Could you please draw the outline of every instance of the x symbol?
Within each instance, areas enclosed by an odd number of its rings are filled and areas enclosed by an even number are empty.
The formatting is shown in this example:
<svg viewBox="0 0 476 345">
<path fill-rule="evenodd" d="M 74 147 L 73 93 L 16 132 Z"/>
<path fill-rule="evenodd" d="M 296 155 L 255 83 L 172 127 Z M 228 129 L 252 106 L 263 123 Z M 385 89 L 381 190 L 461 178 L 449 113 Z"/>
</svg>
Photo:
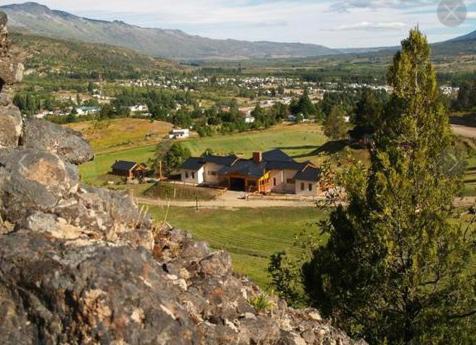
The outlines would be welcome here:
<svg viewBox="0 0 476 345">
<path fill-rule="evenodd" d="M 446 26 L 454 27 L 459 25 L 463 23 L 466 18 L 467 10 L 463 0 L 442 0 L 438 8 L 438 15 L 440 22 Z"/>
</svg>

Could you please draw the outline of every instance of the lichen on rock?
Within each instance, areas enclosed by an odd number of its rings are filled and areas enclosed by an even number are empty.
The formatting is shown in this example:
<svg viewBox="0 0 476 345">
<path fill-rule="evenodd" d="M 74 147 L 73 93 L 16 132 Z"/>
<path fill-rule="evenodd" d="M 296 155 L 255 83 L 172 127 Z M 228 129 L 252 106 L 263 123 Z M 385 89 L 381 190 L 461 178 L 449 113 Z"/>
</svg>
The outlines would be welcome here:
<svg viewBox="0 0 476 345">
<path fill-rule="evenodd" d="M 250 280 L 233 274 L 230 256 L 224 251 L 212 252 L 204 242 L 195 242 L 190 235 L 177 229 L 156 227 L 149 216 L 143 214 L 129 196 L 117 192 L 80 185 L 77 165 L 94 157 L 89 145 L 73 131 L 38 120 L 23 120 L 3 87 L 0 99 L 0 344 L 29 344 L 112 344 L 121 345 L 158 344 L 184 345 L 255 344 L 266 345 L 357 344 L 322 318 L 316 310 L 295 310 L 287 307 L 285 302 L 271 296 L 272 310 L 259 311 L 249 302 L 263 293 Z M 9 55 L 5 16 L 0 13 L 0 77 L 9 87 L 16 79 L 12 77 L 14 62 Z"/>
</svg>

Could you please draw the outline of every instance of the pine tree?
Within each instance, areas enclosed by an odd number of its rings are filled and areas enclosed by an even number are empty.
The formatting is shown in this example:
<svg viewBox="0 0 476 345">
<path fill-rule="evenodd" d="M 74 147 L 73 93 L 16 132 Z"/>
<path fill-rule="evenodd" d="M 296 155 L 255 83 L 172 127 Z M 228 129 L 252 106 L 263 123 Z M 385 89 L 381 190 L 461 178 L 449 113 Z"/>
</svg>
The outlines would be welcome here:
<svg viewBox="0 0 476 345">
<path fill-rule="evenodd" d="M 430 61 L 430 49 L 425 36 L 416 29 L 410 32 L 410 37 L 402 42 L 402 51 L 396 54 L 388 75 L 389 83 L 395 89 L 385 113 L 383 125 L 377 133 L 371 153 L 372 162 L 369 173 L 355 167 L 345 175 L 343 183 L 348 193 L 348 207 L 341 206 L 331 213 L 329 219 L 323 226 L 329 237 L 328 244 L 314 251 L 312 260 L 303 266 L 303 277 L 306 291 L 313 304 L 356 337 L 362 336 L 371 344 L 468 344 L 476 342 L 476 321 L 474 253 L 474 229 L 464 224 L 462 219 L 451 220 L 453 199 L 458 187 L 458 177 L 451 173 L 453 168 L 447 164 L 452 142 L 452 137 L 445 108 L 440 101 L 435 73 Z"/>
<path fill-rule="evenodd" d="M 324 134 L 328 137 L 333 140 L 339 140 L 346 139 L 348 130 L 348 127 L 345 121 L 345 113 L 343 109 L 339 106 L 334 106 L 331 111 L 329 115 L 326 119 L 323 124 L 324 128 Z"/>
</svg>

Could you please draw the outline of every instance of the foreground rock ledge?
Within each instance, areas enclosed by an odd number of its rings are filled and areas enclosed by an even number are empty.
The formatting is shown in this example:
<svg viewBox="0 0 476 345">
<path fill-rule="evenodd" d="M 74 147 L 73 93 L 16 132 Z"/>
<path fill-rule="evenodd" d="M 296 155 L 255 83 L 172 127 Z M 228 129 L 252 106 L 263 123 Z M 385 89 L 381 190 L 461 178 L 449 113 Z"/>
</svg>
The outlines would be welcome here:
<svg viewBox="0 0 476 345">
<path fill-rule="evenodd" d="M 114 192 L 80 185 L 77 164 L 92 159 L 93 153 L 88 143 L 74 132 L 55 125 L 36 120 L 23 120 L 17 108 L 12 105 L 8 86 L 20 79 L 21 69 L 9 54 L 5 15 L 0 15 L 0 79 L 6 83 L 0 94 L 0 344 L 62 344 L 66 345 L 87 344 L 135 345 L 154 344 L 255 345 L 358 344 L 323 320 L 315 310 L 292 310 L 282 301 L 273 298 L 273 310 L 259 313 L 248 301 L 261 293 L 257 285 L 232 273 L 230 256 L 224 252 L 211 252 L 205 243 L 195 242 L 186 233 L 170 228 L 158 229 L 128 196 Z"/>
</svg>

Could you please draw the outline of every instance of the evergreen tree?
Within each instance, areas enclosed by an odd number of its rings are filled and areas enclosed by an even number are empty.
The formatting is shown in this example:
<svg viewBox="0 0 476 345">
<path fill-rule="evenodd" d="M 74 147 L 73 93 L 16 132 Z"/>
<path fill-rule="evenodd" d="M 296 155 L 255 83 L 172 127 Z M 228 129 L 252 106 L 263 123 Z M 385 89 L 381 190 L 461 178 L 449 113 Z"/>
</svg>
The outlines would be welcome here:
<svg viewBox="0 0 476 345">
<path fill-rule="evenodd" d="M 380 126 L 381 122 L 381 118 L 385 103 L 384 96 L 379 96 L 376 92 L 369 89 L 364 89 L 358 102 L 355 107 L 355 113 L 353 118 L 354 128 L 351 132 L 352 137 L 355 139 L 359 139 L 367 135 L 373 135 Z"/>
<path fill-rule="evenodd" d="M 458 110 L 472 110 L 476 105 L 476 81 L 467 81 L 463 83 L 460 87 L 457 98 L 454 103 L 454 107 Z"/>
<path fill-rule="evenodd" d="M 328 244 L 315 250 L 312 259 L 302 267 L 305 289 L 312 304 L 334 319 L 354 337 L 364 337 L 370 344 L 468 344 L 476 342 L 476 321 L 474 253 L 474 229 L 470 226 L 465 226 L 462 219 L 450 221 L 453 199 L 458 186 L 458 180 L 445 165 L 447 152 L 451 149 L 452 139 L 447 113 L 441 103 L 434 70 L 430 61 L 430 49 L 425 36 L 416 29 L 410 32 L 410 37 L 402 42 L 402 50 L 395 56 L 388 75 L 389 83 L 395 88 L 382 127 L 376 135 L 375 146 L 371 151 L 372 161 L 368 175 L 360 168 L 355 168 L 346 174 L 343 181 L 348 197 L 348 206 L 341 206 L 332 212 L 323 229 L 329 236 Z"/>
<path fill-rule="evenodd" d="M 339 140 L 346 139 L 348 130 L 347 125 L 345 121 L 345 113 L 342 108 L 338 106 L 334 106 L 331 111 L 329 115 L 324 122 L 324 134 L 328 137 L 333 140 Z"/>
</svg>

